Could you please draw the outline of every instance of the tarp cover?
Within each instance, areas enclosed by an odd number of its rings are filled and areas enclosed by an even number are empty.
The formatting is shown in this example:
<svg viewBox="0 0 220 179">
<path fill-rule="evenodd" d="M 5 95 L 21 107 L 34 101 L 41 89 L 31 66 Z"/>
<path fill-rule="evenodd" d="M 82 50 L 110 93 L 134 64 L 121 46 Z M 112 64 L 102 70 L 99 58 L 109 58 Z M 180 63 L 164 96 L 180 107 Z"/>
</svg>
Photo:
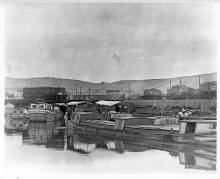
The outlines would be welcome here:
<svg viewBox="0 0 220 179">
<path fill-rule="evenodd" d="M 67 103 L 67 105 L 76 105 L 85 103 L 85 101 L 74 101 Z"/>
<path fill-rule="evenodd" d="M 106 101 L 103 100 L 96 102 L 96 104 L 102 105 L 111 106 L 119 103 L 122 101 Z"/>
</svg>

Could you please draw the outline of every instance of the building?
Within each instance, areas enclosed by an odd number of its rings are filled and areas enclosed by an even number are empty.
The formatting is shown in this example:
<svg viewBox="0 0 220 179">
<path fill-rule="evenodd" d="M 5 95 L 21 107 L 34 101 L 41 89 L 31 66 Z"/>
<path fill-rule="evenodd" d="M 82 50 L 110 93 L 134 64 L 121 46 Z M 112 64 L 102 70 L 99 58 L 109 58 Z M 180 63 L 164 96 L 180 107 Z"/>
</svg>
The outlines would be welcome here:
<svg viewBox="0 0 220 179">
<path fill-rule="evenodd" d="M 155 95 L 159 96 L 163 94 L 162 93 L 161 90 L 154 88 L 150 88 L 152 89 L 147 89 L 144 91 L 144 95 Z"/>
<path fill-rule="evenodd" d="M 130 99 L 133 100 L 138 99 L 142 99 L 142 97 L 140 93 L 133 93 L 132 95 L 131 93 Z"/>
<path fill-rule="evenodd" d="M 148 89 L 144 90 L 144 93 L 143 98 L 146 99 L 162 99 L 162 91 L 158 89 L 154 88 L 150 88 L 152 89 Z"/>
<path fill-rule="evenodd" d="M 216 99 L 217 95 L 217 82 L 215 81 L 210 81 L 208 82 L 207 82 L 200 84 L 199 90 L 200 92 L 200 98 L 205 99 Z"/>
<path fill-rule="evenodd" d="M 89 100 L 93 101 L 106 100 L 125 100 L 125 95 L 123 94 L 106 95 L 101 95 L 103 94 L 99 95 L 98 94 L 96 95 L 71 95 L 69 96 L 69 100 Z"/>
<path fill-rule="evenodd" d="M 193 89 L 193 94 L 197 95 L 200 94 L 200 90 L 198 89 Z"/>
<path fill-rule="evenodd" d="M 23 90 L 21 89 L 10 89 L 6 88 L 5 91 L 5 99 L 22 99 L 23 97 Z"/>
<path fill-rule="evenodd" d="M 184 85 L 174 85 L 176 86 L 171 87 L 173 88 L 167 89 L 167 98 L 170 99 L 192 99 L 193 97 L 194 89 L 186 86 Z"/>
<path fill-rule="evenodd" d="M 185 93 L 193 93 L 193 88 L 188 87 L 184 85 L 177 85 L 173 86 L 171 89 L 167 89 L 167 95 L 172 95 L 173 94 L 177 95 L 181 95 Z"/>
<path fill-rule="evenodd" d="M 200 88 L 199 86 L 200 92 L 205 91 L 217 91 L 217 82 L 215 81 L 210 81 L 208 82 L 207 82 L 200 84 Z"/>
<path fill-rule="evenodd" d="M 120 94 L 120 90 L 106 90 L 107 95 L 111 95 Z"/>
<path fill-rule="evenodd" d="M 33 87 L 29 88 L 23 88 L 23 95 L 24 99 L 30 99 L 35 100 L 37 99 L 50 100 L 54 101 L 61 100 L 61 101 L 66 99 L 66 97 L 67 97 L 65 88 L 55 87 Z"/>
</svg>

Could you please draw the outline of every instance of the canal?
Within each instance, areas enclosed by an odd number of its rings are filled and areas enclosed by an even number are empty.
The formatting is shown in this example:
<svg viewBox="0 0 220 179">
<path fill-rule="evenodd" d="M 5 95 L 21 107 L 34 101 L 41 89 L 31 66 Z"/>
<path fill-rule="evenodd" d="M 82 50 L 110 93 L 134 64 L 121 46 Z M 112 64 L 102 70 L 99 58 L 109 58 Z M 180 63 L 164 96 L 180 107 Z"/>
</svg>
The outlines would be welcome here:
<svg viewBox="0 0 220 179">
<path fill-rule="evenodd" d="M 5 129 L 4 142 L 4 172 L 9 173 L 12 171 L 18 175 L 26 173 L 33 173 L 47 174 L 51 173 L 56 174 L 97 174 L 116 173 L 129 174 L 127 173 L 141 174 L 161 172 L 170 173 L 180 173 L 178 172 L 192 173 L 211 172 L 216 170 L 216 159 L 210 155 L 210 151 L 196 151 L 192 149 L 181 149 L 181 147 L 172 147 L 157 145 L 156 141 L 154 142 L 140 139 L 130 140 L 117 139 L 113 137 L 102 136 L 90 133 L 71 130 L 66 130 L 64 126 L 61 122 L 31 122 L 23 129 Z"/>
</svg>

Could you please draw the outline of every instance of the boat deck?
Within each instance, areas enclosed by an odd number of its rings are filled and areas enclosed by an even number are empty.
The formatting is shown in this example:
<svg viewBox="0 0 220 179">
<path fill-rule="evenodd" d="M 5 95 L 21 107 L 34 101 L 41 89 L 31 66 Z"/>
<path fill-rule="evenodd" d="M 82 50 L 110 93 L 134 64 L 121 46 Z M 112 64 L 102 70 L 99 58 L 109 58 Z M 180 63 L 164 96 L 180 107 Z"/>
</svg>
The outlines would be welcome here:
<svg viewBox="0 0 220 179">
<path fill-rule="evenodd" d="M 175 131 L 179 131 L 179 126 L 177 125 L 170 125 L 162 126 L 148 125 L 139 125 L 135 126 L 126 126 L 130 128 L 141 129 L 147 129 L 145 130 L 149 129 L 154 130 L 154 129 L 156 130 L 160 129 L 159 130 L 171 131 L 171 130 Z"/>
<path fill-rule="evenodd" d="M 126 126 L 127 128 L 140 129 L 158 130 L 158 129 L 161 130 L 171 131 L 171 130 L 175 131 L 179 131 L 179 126 L 177 125 L 171 125 L 163 126 L 147 125 L 138 125 L 134 126 Z M 102 120 L 86 120 L 88 121 L 84 121 L 87 123 L 101 125 L 114 126 L 115 124 L 115 122 Z"/>
<path fill-rule="evenodd" d="M 195 135 L 190 133 L 190 134 L 179 135 L 180 126 L 178 125 L 167 125 L 163 126 L 147 125 L 129 125 L 125 126 L 123 130 L 115 128 L 115 122 L 111 121 L 101 120 L 85 120 L 87 121 L 82 121 L 79 123 L 74 123 L 74 121 L 67 121 L 67 128 L 71 129 L 72 127 L 77 130 L 81 130 L 89 132 L 94 132 L 95 134 L 110 135 L 118 138 L 135 139 L 135 138 L 152 140 L 161 141 L 171 144 L 174 143 L 174 145 L 178 144 L 195 145 L 212 146 L 216 147 L 216 135 L 214 134 L 199 134 Z"/>
<path fill-rule="evenodd" d="M 84 122 L 92 124 L 97 124 L 101 125 L 114 126 L 115 124 L 115 122 L 111 121 L 103 120 L 88 120 L 84 121 Z"/>
</svg>

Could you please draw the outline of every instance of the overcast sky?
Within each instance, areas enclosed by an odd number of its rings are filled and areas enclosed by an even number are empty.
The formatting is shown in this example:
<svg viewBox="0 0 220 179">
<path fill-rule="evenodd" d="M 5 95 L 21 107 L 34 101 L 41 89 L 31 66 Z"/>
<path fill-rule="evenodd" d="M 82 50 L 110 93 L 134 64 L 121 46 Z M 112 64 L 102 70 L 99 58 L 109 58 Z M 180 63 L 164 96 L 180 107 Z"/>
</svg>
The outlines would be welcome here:
<svg viewBox="0 0 220 179">
<path fill-rule="evenodd" d="M 6 75 L 10 77 L 23 77 L 23 78 L 48 76 L 52 77 L 69 78 L 89 81 L 94 82 L 107 81 L 109 82 L 126 79 L 143 79 L 173 77 L 184 75 L 188 75 L 213 72 L 217 72 L 216 57 L 216 35 L 214 7 L 212 4 L 193 3 L 191 4 L 171 3 L 165 4 L 159 3 L 153 4 L 149 3 L 143 4 L 128 4 L 124 3 L 120 4 L 107 3 L 99 4 L 91 3 L 93 4 L 84 3 L 80 4 L 68 3 L 51 3 L 47 4 L 43 3 L 20 4 L 7 4 L 5 11 L 5 23 Z"/>
</svg>

